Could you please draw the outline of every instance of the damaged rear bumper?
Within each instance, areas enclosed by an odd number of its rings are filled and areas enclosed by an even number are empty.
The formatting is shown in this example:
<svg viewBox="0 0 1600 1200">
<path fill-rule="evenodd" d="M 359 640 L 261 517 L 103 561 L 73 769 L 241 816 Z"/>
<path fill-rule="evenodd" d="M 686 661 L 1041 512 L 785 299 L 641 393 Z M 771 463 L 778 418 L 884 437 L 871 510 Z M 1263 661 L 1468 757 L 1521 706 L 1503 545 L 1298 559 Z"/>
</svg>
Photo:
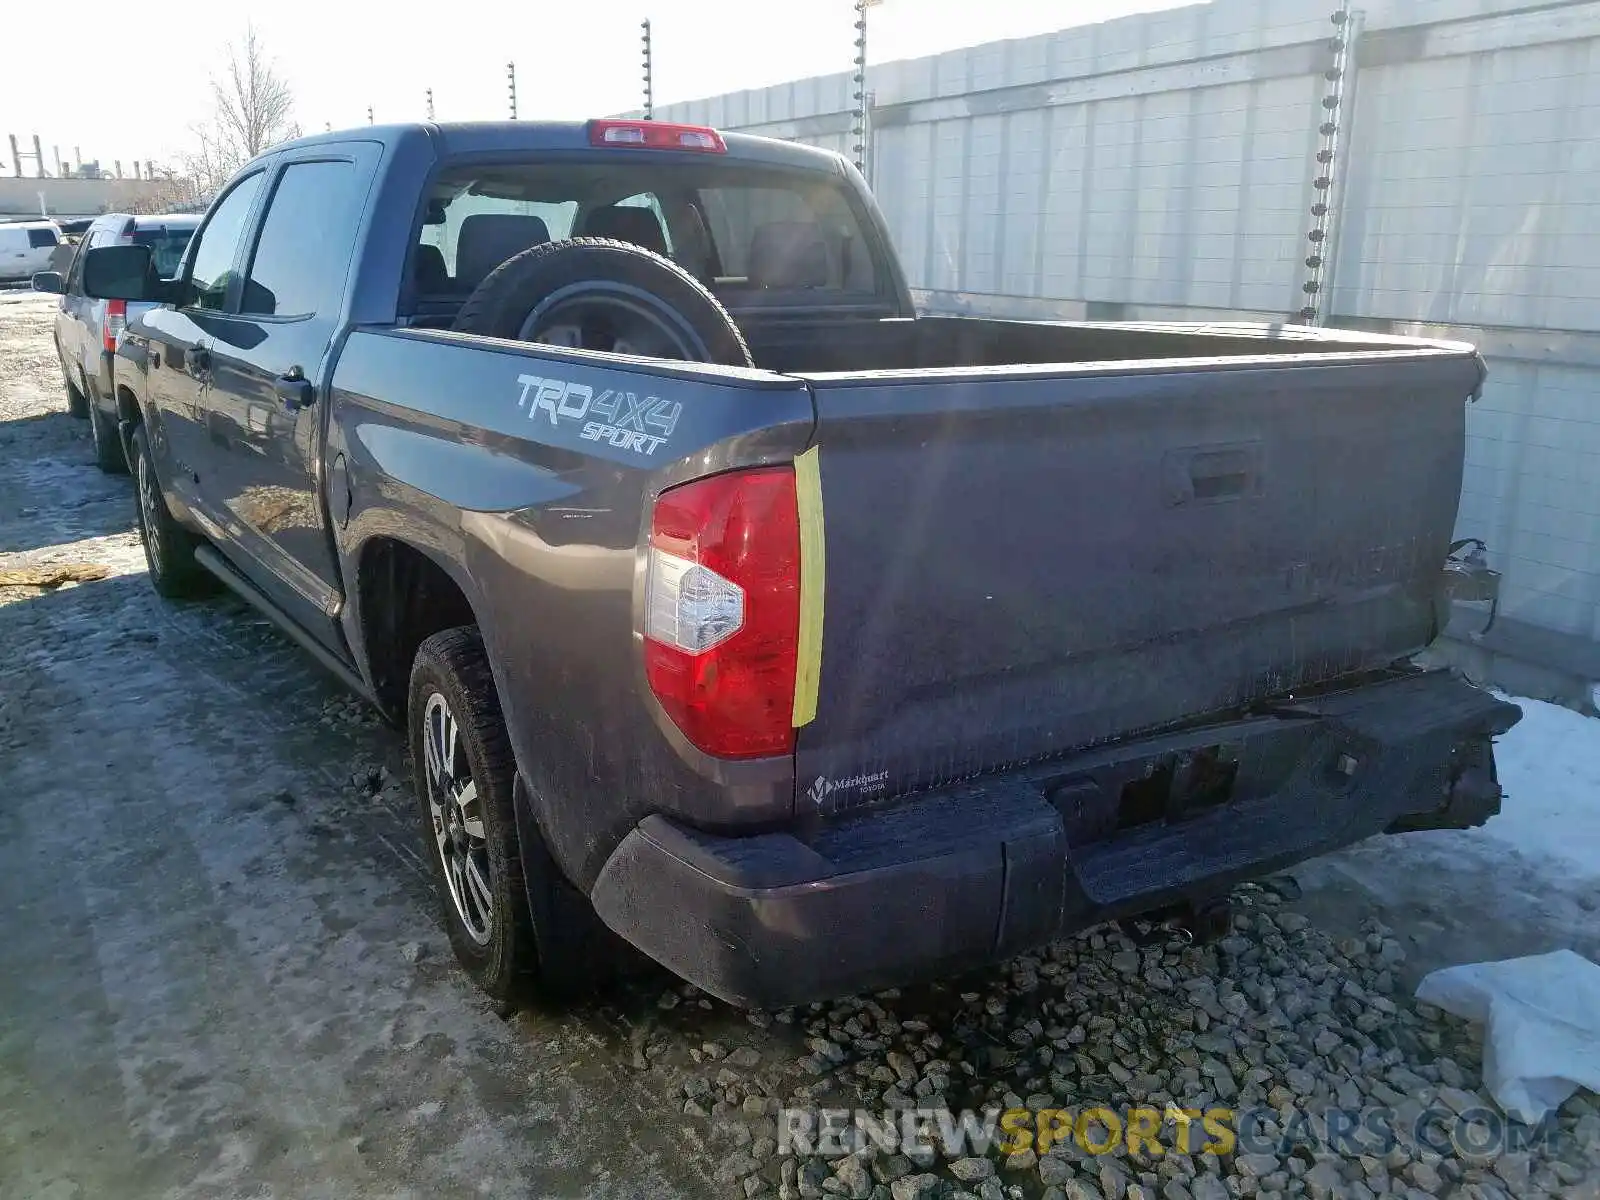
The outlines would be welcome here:
<svg viewBox="0 0 1600 1200">
<path fill-rule="evenodd" d="M 713 995 L 738 1004 L 775 1007 L 897 984 L 1000 959 L 1107 919 L 1217 897 L 1235 884 L 1388 829 L 1474 826 L 1499 809 L 1490 739 L 1520 720 L 1521 710 L 1443 671 L 1414 673 L 1275 708 L 1245 720 L 1156 737 L 867 809 L 803 830 L 738 837 L 712 836 L 652 815 L 632 830 L 607 862 L 590 896 L 602 920 L 641 950 Z"/>
</svg>

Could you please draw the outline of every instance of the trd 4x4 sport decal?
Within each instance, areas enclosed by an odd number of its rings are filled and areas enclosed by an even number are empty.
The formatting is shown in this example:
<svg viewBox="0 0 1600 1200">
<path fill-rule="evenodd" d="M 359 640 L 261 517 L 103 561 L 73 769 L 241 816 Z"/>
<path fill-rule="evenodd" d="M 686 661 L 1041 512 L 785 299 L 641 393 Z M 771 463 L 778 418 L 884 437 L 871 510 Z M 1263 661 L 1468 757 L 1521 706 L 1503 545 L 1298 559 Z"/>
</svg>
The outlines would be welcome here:
<svg viewBox="0 0 1600 1200">
<path fill-rule="evenodd" d="M 590 385 L 568 380 L 518 375 L 521 392 L 517 405 L 533 420 L 543 413 L 554 427 L 567 423 L 580 424 L 579 436 L 585 440 L 608 443 L 614 447 L 652 456 L 671 436 L 682 412 L 679 402 L 607 389 L 597 395 Z"/>
</svg>

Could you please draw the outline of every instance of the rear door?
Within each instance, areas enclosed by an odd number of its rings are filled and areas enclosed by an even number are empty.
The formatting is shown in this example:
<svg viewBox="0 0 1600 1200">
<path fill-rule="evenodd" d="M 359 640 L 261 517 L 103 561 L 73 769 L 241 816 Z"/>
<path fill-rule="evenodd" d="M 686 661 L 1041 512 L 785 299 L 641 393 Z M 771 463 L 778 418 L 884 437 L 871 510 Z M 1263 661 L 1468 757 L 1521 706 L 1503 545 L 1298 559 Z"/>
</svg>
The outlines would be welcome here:
<svg viewBox="0 0 1600 1200">
<path fill-rule="evenodd" d="M 1023 763 L 1274 697 L 1413 654 L 1435 636 L 1433 598 L 1454 522 L 1463 461 L 1465 401 L 1480 379 L 1471 351 L 1389 355 L 1310 355 L 1267 361 L 973 370 L 813 378 L 826 546 L 826 598 L 817 717 L 798 734 L 800 806 L 829 809 Z"/>
<path fill-rule="evenodd" d="M 148 340 L 147 398 L 157 417 L 150 432 L 160 477 L 201 519 L 215 527 L 221 517 L 212 477 L 217 458 L 201 405 L 211 377 L 210 346 L 219 329 L 228 326 L 230 310 L 237 306 L 242 279 L 239 269 L 252 216 L 261 198 L 264 171 L 258 170 L 236 181 L 213 207 L 190 245 L 179 305 L 158 307 L 139 318 L 138 329 Z"/>
<path fill-rule="evenodd" d="M 235 564 L 301 624 L 332 647 L 341 645 L 336 619 L 342 602 L 340 575 L 325 510 L 322 480 L 326 381 L 331 372 L 333 339 L 342 326 L 347 278 L 378 157 L 376 145 L 358 142 L 347 147 L 319 147 L 314 155 L 287 159 L 277 173 L 247 265 L 237 316 L 218 329 L 211 346 L 214 378 L 207 400 L 208 415 L 222 458 L 216 478 L 230 538 L 239 551 Z"/>
</svg>

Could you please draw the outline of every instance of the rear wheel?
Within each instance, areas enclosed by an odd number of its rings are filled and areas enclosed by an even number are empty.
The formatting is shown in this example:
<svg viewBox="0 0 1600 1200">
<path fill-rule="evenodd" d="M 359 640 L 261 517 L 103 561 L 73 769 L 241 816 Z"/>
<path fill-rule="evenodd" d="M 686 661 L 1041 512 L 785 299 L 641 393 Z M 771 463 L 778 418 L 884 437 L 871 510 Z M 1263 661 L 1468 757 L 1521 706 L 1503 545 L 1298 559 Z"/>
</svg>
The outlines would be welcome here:
<svg viewBox="0 0 1600 1200">
<path fill-rule="evenodd" d="M 637 955 L 600 922 L 586 896 L 561 875 L 535 826 L 518 830 L 515 795 L 516 768 L 487 657 L 478 629 L 469 625 L 434 634 L 420 645 L 413 664 L 407 716 L 412 763 L 426 852 L 433 865 L 443 921 L 459 962 L 503 1013 L 534 995 L 559 1004 L 606 984 L 635 961 Z"/>
<path fill-rule="evenodd" d="M 152 585 L 162 597 L 177 599 L 207 594 L 214 589 L 214 580 L 196 561 L 194 555 L 197 539 L 174 520 L 161 493 L 151 456 L 146 428 L 141 424 L 135 427 L 130 441 L 133 456 L 131 466 L 135 479 L 138 522 Z"/>
<path fill-rule="evenodd" d="M 409 742 L 426 851 L 433 865 L 443 921 L 458 960 L 485 993 L 502 1006 L 511 1007 L 533 973 L 537 959 L 518 846 L 513 805 L 514 764 L 487 658 L 477 629 L 462 626 L 427 637 L 417 651 L 412 671 L 408 708 Z"/>
</svg>

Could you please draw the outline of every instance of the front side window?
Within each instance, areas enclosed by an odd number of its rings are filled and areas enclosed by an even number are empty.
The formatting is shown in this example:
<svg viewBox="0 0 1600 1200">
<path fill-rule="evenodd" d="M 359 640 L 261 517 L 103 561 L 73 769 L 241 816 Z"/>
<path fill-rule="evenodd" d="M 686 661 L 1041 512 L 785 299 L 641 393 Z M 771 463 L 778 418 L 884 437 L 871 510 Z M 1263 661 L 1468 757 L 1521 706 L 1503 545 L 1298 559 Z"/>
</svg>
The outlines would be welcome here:
<svg viewBox="0 0 1600 1200">
<path fill-rule="evenodd" d="M 204 310 L 220 310 L 224 308 L 247 221 L 262 178 L 259 172 L 241 181 L 223 198 L 198 236 L 191 273 L 191 306 Z"/>
<path fill-rule="evenodd" d="M 34 249 L 49 248 L 58 245 L 58 239 L 54 230 L 47 228 L 31 228 L 27 231 L 29 246 Z"/>
<path fill-rule="evenodd" d="M 77 296 L 82 296 L 82 281 L 87 251 L 105 244 L 109 239 L 107 231 L 99 228 L 91 228 L 83 236 L 73 256 L 65 284 L 66 294 Z"/>
<path fill-rule="evenodd" d="M 92 233 L 84 236 L 75 251 L 63 285 L 67 295 L 82 295 L 82 279 L 87 250 L 93 247 L 94 242 Z"/>
<path fill-rule="evenodd" d="M 248 314 L 280 316 L 328 315 L 338 308 L 362 213 L 363 196 L 355 165 L 347 161 L 320 161 L 288 165 L 273 193 L 247 277 L 241 311 Z"/>
</svg>

